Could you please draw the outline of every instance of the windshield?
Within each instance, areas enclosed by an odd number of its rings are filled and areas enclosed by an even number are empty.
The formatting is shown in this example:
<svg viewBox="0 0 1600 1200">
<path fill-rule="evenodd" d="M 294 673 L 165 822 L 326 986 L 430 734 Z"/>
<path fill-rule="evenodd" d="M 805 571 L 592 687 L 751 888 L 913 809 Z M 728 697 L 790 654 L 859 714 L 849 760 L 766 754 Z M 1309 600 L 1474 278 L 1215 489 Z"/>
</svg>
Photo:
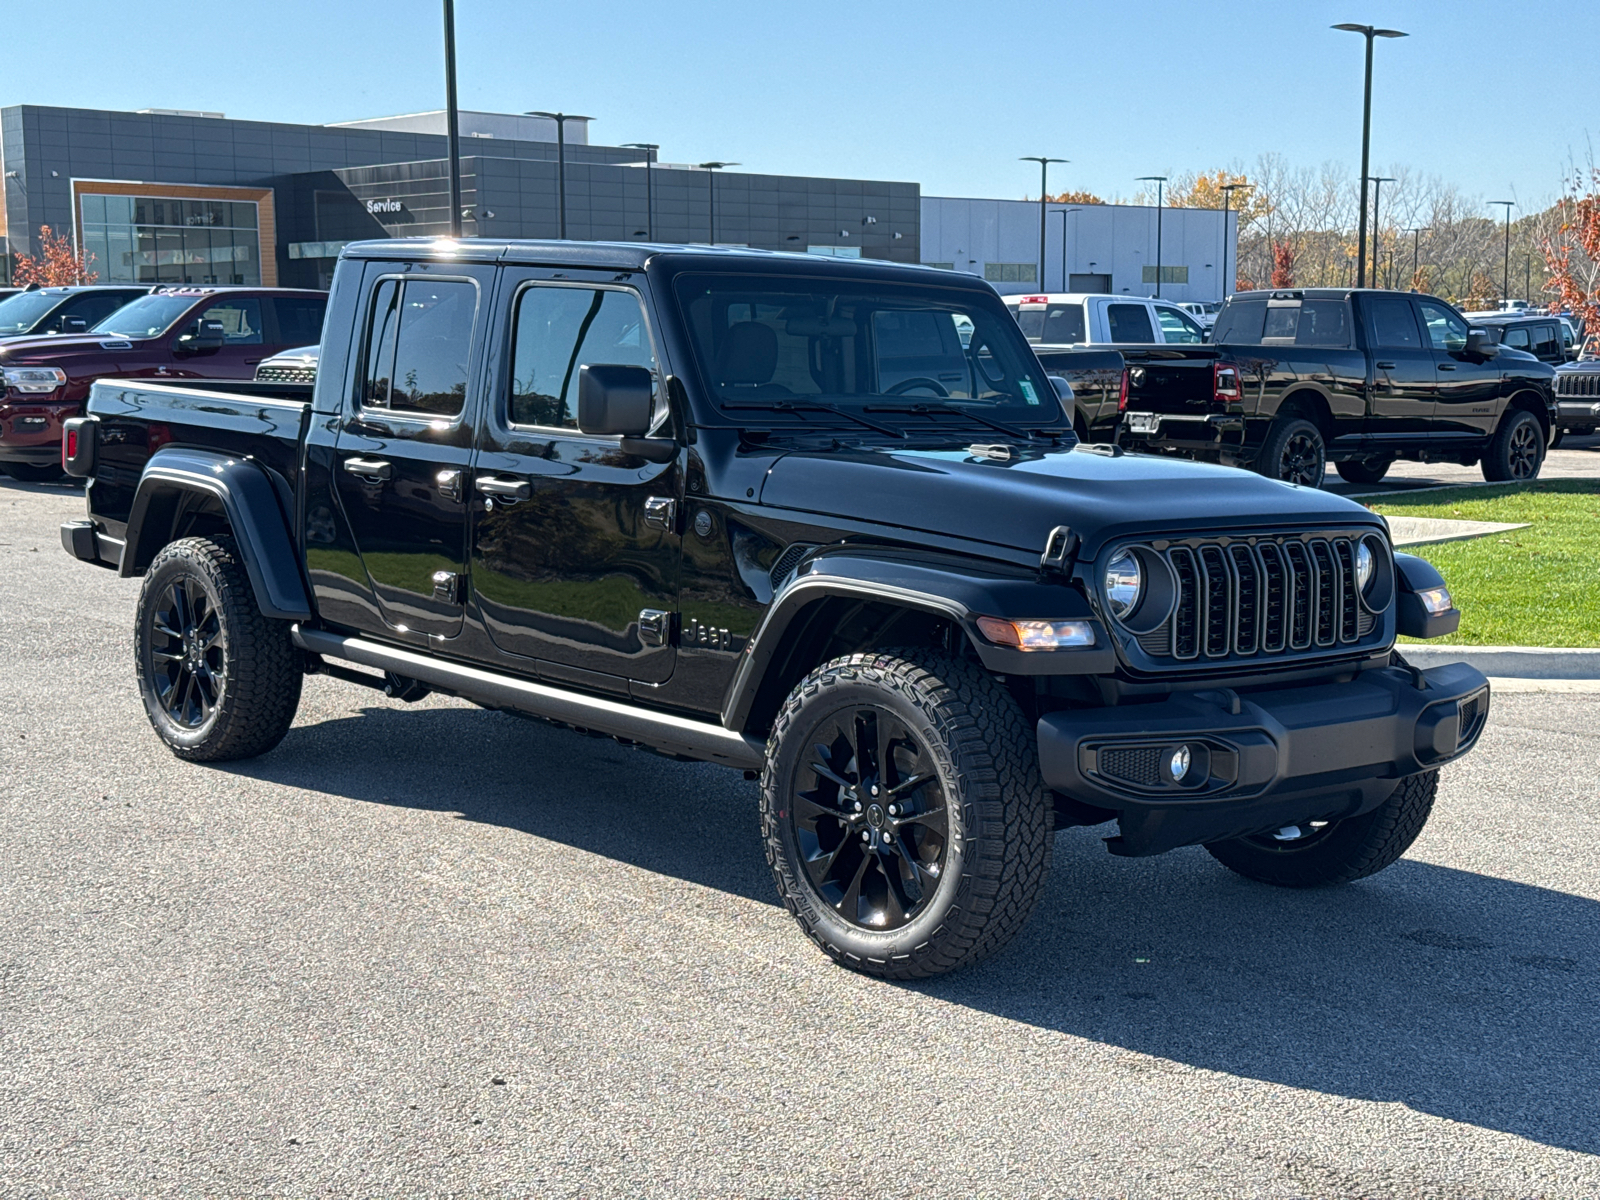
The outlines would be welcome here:
<svg viewBox="0 0 1600 1200">
<path fill-rule="evenodd" d="M 129 303 L 97 323 L 89 332 L 132 338 L 150 338 L 162 335 L 196 304 L 195 295 L 145 295 Z"/>
<path fill-rule="evenodd" d="M 1035 427 L 1063 422 L 1062 406 L 1004 306 L 954 289 L 829 279 L 684 275 L 677 280 L 677 292 L 707 386 L 724 409 L 767 408 L 823 404 L 856 412 L 896 412 L 918 405 L 962 409 L 974 416 Z"/>
<path fill-rule="evenodd" d="M 31 292 L 13 295 L 0 302 L 0 336 L 13 336 L 31 332 L 36 324 L 64 299 L 60 293 Z"/>
</svg>

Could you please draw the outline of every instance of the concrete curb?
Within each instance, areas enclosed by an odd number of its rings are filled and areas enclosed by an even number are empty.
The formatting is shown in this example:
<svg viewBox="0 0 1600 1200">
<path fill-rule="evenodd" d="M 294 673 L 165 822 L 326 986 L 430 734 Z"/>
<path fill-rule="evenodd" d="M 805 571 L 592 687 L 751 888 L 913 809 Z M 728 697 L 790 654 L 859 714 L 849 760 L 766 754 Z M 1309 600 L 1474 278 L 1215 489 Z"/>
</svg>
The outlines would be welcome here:
<svg viewBox="0 0 1600 1200">
<path fill-rule="evenodd" d="M 1550 648 L 1447 645 L 1397 644 L 1397 648 L 1407 661 L 1418 667 L 1427 668 L 1451 662 L 1467 662 L 1488 676 L 1543 680 L 1600 680 L 1600 648 Z"/>
</svg>

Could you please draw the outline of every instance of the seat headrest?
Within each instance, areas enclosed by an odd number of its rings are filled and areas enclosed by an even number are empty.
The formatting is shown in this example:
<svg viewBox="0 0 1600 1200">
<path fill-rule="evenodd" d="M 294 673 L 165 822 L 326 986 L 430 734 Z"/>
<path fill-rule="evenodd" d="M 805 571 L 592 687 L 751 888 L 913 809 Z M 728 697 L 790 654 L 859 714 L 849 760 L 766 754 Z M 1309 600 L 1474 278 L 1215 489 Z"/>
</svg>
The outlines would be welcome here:
<svg viewBox="0 0 1600 1200">
<path fill-rule="evenodd" d="M 716 382 L 720 385 L 757 385 L 769 383 L 777 365 L 777 341 L 775 332 L 770 326 L 757 322 L 738 322 L 730 327 L 720 351 Z"/>
</svg>

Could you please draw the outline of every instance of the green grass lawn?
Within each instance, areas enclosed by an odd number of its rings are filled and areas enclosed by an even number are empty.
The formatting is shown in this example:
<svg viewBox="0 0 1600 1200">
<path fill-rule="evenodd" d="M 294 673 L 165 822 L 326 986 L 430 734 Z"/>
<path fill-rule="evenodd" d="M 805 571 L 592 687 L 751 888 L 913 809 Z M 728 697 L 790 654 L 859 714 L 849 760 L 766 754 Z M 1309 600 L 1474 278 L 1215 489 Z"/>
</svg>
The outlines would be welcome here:
<svg viewBox="0 0 1600 1200">
<path fill-rule="evenodd" d="M 1371 498 L 1369 508 L 1386 515 L 1532 524 L 1529 528 L 1463 541 L 1400 548 L 1430 560 L 1442 573 L 1463 616 L 1458 634 L 1437 641 L 1463 644 L 1600 647 L 1600 480 L 1542 480 L 1529 485 L 1482 486 Z"/>
</svg>

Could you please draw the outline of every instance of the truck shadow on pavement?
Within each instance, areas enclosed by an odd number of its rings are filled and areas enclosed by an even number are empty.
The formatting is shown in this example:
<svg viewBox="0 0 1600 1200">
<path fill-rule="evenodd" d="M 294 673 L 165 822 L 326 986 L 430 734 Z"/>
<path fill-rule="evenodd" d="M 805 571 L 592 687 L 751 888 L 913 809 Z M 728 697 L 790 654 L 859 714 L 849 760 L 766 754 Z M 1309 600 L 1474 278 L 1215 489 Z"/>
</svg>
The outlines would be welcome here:
<svg viewBox="0 0 1600 1200">
<path fill-rule="evenodd" d="M 1365 1101 L 1385 1102 L 1574 1151 L 1600 1154 L 1600 903 L 1573 895 L 1408 859 L 1371 880 L 1340 889 L 1293 892 L 1250 883 L 1227 872 L 1197 848 L 1145 860 L 1114 859 L 1098 844 L 1104 830 L 1074 829 L 1058 835 L 1053 876 L 1034 919 L 1010 947 L 980 967 L 904 989 L 1002 1017 L 1150 1056 L 1129 1061 L 1129 1071 L 1212 1071 Z M 776 903 L 756 831 L 754 786 L 722 768 L 675 762 L 531 722 L 455 707 L 371 707 L 363 715 L 295 727 L 278 752 L 231 768 L 252 777 L 364 801 L 455 813 L 760 902 Z"/>
</svg>

